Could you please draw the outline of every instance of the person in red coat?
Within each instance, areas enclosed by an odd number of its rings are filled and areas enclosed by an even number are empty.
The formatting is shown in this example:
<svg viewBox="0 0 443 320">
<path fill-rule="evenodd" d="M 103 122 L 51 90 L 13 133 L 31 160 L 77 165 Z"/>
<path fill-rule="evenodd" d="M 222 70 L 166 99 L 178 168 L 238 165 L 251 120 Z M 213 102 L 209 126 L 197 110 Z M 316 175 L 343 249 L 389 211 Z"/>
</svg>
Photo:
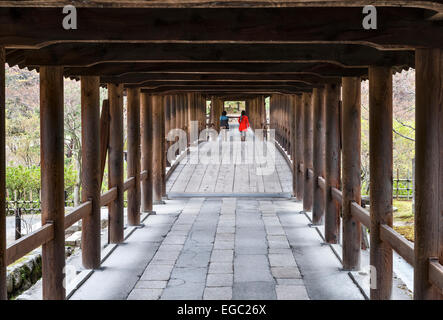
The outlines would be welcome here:
<svg viewBox="0 0 443 320">
<path fill-rule="evenodd" d="M 238 120 L 239 124 L 239 129 L 241 136 L 241 141 L 245 141 L 246 135 L 246 133 L 249 127 L 250 127 L 248 118 L 245 111 L 242 111 L 241 115 Z"/>
</svg>

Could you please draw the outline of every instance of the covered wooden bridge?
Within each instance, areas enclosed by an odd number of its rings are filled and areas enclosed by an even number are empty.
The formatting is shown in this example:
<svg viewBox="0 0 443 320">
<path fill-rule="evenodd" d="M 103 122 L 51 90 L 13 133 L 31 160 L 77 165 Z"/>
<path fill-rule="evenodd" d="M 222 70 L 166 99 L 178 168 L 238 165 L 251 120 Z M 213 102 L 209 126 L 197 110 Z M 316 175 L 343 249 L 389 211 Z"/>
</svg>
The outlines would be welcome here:
<svg viewBox="0 0 443 320">
<path fill-rule="evenodd" d="M 370 299 L 390 299 L 392 288 L 392 259 L 394 250 L 414 267 L 414 299 L 442 299 L 443 286 L 443 3 L 439 0 L 330 1 L 304 0 L 280 1 L 87 1 L 0 1 L 0 213 L 0 298 L 6 299 L 6 267 L 42 244 L 43 258 L 43 299 L 64 299 L 65 229 L 82 218 L 82 259 L 85 268 L 94 269 L 100 267 L 100 206 L 109 206 L 109 238 L 111 243 L 123 242 L 123 192 L 127 192 L 129 225 L 140 225 L 140 212 L 147 212 L 166 195 L 166 134 L 175 127 L 191 133 L 191 121 L 198 121 L 199 132 L 206 127 L 206 100 L 212 100 L 211 121 L 217 129 L 223 100 L 245 100 L 253 129 L 265 127 L 264 97 L 271 96 L 270 127 L 276 131 L 276 142 L 292 156 L 293 195 L 303 203 L 304 210 L 312 211 L 314 224 L 325 224 L 326 242 L 337 243 L 343 232 L 343 269 L 360 270 L 361 223 L 370 229 L 370 263 L 374 270 Z M 38 70 L 40 77 L 42 200 L 42 228 L 6 247 L 5 213 L 5 63 Z M 409 242 L 393 230 L 392 198 L 393 152 L 392 131 L 393 73 L 411 67 L 416 69 L 416 157 L 415 244 Z M 66 216 L 64 211 L 63 84 L 64 76 L 81 80 L 82 108 L 82 201 L 82 205 Z M 360 133 L 361 79 L 370 79 L 370 213 L 360 206 Z M 366 30 L 361 24 L 366 15 L 361 10 L 369 2 L 377 8 L 377 29 Z M 62 7 L 66 5 L 75 5 L 77 15 L 77 29 L 64 29 Z M 99 194 L 106 158 L 109 170 L 109 192 Z M 124 182 L 123 161 L 123 136 L 127 135 L 127 178 Z M 123 97 L 127 95 L 127 133 L 123 132 Z M 101 107 L 99 96 L 99 86 L 107 86 L 109 96 Z M 188 146 L 196 141 L 188 135 Z"/>
</svg>

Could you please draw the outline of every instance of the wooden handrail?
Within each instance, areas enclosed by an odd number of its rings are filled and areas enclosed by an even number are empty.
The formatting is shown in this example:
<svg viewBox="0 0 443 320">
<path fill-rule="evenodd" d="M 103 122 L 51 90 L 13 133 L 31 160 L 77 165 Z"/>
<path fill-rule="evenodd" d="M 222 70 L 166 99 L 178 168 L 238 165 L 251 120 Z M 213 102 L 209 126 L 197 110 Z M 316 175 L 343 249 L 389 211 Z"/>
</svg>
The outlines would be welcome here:
<svg viewBox="0 0 443 320">
<path fill-rule="evenodd" d="M 113 187 L 106 192 L 101 195 L 100 202 L 100 206 L 105 206 L 109 204 L 110 202 L 114 201 L 117 197 L 117 187 Z"/>
<path fill-rule="evenodd" d="M 333 199 L 337 201 L 341 206 L 342 204 L 343 195 L 342 197 L 342 191 L 334 187 L 332 187 L 331 190 L 331 194 Z"/>
<path fill-rule="evenodd" d="M 370 219 L 370 215 L 368 211 L 362 207 L 356 202 L 353 201 L 351 204 L 351 213 L 354 217 L 356 219 L 368 228 L 370 228 L 370 223 L 371 225 Z"/>
<path fill-rule="evenodd" d="M 436 259 L 430 259 L 429 266 L 429 279 L 430 283 L 440 290 L 440 291 L 443 295 L 443 265 L 439 263 L 440 262 Z"/>
<path fill-rule="evenodd" d="M 124 191 L 126 191 L 134 187 L 135 185 L 135 177 L 131 177 L 125 181 L 124 184 Z"/>
<path fill-rule="evenodd" d="M 401 256 L 410 264 L 414 267 L 414 244 L 405 238 L 390 227 L 384 224 L 380 225 L 380 236 L 381 240 L 387 242 L 391 247 L 394 250 Z"/>
<path fill-rule="evenodd" d="M 314 173 L 312 169 L 308 168 L 307 171 L 308 178 L 311 179 L 314 177 Z"/>
<path fill-rule="evenodd" d="M 148 173 L 147 175 L 147 170 L 145 170 L 141 172 L 140 175 L 140 180 L 143 181 L 146 179 L 147 179 Z"/>
<path fill-rule="evenodd" d="M 77 207 L 72 210 L 69 214 L 65 216 L 65 229 L 69 228 L 71 226 L 78 221 L 88 214 L 90 214 L 92 210 L 92 202 L 90 201 L 86 201 L 88 202 L 83 203 Z"/>
<path fill-rule="evenodd" d="M 318 179 L 318 186 L 319 186 L 321 190 L 326 190 L 326 182 L 324 178 L 319 176 Z"/>
<path fill-rule="evenodd" d="M 47 223 L 38 229 L 17 240 L 13 243 L 7 247 L 6 254 L 6 265 L 9 265 L 21 258 L 33 250 L 39 247 L 43 244 L 53 239 L 54 237 L 54 227 L 52 223 Z"/>
<path fill-rule="evenodd" d="M 299 172 L 304 172 L 304 163 L 300 163 L 299 166 L 298 170 L 299 168 Z"/>
</svg>

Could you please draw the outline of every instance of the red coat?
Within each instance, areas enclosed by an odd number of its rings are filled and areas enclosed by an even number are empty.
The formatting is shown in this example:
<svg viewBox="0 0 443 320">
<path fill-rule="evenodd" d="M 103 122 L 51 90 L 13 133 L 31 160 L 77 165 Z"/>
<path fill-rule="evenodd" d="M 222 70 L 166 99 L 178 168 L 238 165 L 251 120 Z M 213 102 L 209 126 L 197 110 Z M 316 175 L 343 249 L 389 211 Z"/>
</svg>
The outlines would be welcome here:
<svg viewBox="0 0 443 320">
<path fill-rule="evenodd" d="M 249 127 L 249 121 L 247 116 L 240 116 L 238 120 L 239 124 L 239 131 L 246 131 Z"/>
</svg>

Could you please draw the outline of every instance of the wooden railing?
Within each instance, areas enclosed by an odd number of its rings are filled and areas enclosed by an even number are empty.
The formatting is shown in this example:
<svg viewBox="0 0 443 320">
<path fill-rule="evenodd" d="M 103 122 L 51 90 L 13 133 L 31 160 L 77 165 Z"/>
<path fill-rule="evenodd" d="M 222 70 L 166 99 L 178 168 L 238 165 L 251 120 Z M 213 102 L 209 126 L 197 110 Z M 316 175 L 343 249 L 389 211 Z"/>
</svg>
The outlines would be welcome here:
<svg viewBox="0 0 443 320">
<path fill-rule="evenodd" d="M 53 239 L 54 235 L 54 228 L 51 223 L 47 223 L 39 228 L 9 245 L 6 252 L 6 260 L 8 266 L 45 243 Z M 86 201 L 75 208 L 65 216 L 65 230 L 92 212 L 92 201 Z M 101 195 L 100 200 L 100 206 L 103 207 L 108 205 L 117 199 L 117 187 L 113 187 Z M 124 182 L 124 192 L 135 187 L 135 177 L 131 177 Z M 147 172 L 143 171 L 140 175 L 141 180 L 147 179 Z"/>
<path fill-rule="evenodd" d="M 414 244 L 389 226 L 385 224 L 380 224 L 380 234 L 381 240 L 389 244 L 389 246 L 412 266 L 414 267 Z M 443 293 L 443 266 L 437 258 L 429 260 L 429 282 Z M 356 202 L 351 202 L 351 213 L 354 218 L 370 230 L 371 228 L 371 220 L 369 211 L 364 208 Z M 342 191 L 334 187 L 331 187 L 331 196 L 338 204 L 342 205 L 343 199 Z M 321 189 L 325 191 L 327 190 L 326 179 L 323 177 L 318 177 L 317 184 Z M 277 144 L 280 151 L 288 163 L 291 163 L 291 161 L 282 147 Z M 312 169 L 308 168 L 304 173 L 311 179 L 315 176 Z M 299 172 L 304 172 L 305 169 L 303 164 L 299 164 Z M 289 165 L 290 169 L 293 170 L 293 166 Z"/>
</svg>

